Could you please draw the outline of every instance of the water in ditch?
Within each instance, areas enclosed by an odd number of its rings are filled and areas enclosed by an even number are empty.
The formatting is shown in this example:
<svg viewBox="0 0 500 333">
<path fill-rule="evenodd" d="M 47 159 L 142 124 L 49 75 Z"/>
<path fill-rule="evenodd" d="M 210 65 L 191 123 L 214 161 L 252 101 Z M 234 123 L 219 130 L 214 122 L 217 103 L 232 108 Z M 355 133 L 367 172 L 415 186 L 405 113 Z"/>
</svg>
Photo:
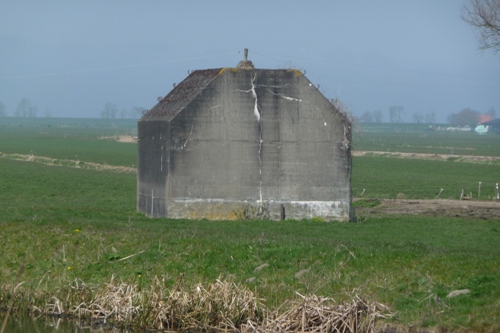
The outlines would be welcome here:
<svg viewBox="0 0 500 333">
<path fill-rule="evenodd" d="M 124 330 L 101 323 L 92 323 L 88 321 L 67 320 L 53 317 L 43 317 L 35 318 L 25 315 L 21 315 L 9 316 L 7 322 L 5 322 L 5 314 L 0 313 L 0 333 L 136 333 L 139 331 Z M 5 328 L 2 332 L 2 328 L 5 323 Z"/>
</svg>

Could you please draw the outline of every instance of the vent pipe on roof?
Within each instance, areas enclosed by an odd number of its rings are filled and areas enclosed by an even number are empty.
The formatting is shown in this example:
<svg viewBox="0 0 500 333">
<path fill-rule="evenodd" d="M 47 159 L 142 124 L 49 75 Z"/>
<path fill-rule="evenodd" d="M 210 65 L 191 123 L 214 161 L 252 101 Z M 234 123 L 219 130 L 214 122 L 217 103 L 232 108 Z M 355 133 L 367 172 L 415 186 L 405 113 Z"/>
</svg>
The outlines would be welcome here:
<svg viewBox="0 0 500 333">
<path fill-rule="evenodd" d="M 244 50 L 244 60 L 240 61 L 237 66 L 237 68 L 242 69 L 253 69 L 255 68 L 252 62 L 248 60 L 248 50 L 246 47 Z"/>
</svg>

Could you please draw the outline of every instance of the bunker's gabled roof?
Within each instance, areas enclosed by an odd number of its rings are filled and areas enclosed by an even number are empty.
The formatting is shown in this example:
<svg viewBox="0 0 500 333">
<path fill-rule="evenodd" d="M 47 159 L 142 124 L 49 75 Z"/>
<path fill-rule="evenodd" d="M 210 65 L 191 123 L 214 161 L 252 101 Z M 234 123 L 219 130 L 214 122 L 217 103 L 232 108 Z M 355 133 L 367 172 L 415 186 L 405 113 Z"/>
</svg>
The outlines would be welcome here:
<svg viewBox="0 0 500 333">
<path fill-rule="evenodd" d="M 155 120 L 171 120 L 192 100 L 220 73 L 223 68 L 218 68 L 214 69 L 195 70 L 185 79 L 180 83 L 164 97 L 140 119 L 140 121 Z"/>
</svg>

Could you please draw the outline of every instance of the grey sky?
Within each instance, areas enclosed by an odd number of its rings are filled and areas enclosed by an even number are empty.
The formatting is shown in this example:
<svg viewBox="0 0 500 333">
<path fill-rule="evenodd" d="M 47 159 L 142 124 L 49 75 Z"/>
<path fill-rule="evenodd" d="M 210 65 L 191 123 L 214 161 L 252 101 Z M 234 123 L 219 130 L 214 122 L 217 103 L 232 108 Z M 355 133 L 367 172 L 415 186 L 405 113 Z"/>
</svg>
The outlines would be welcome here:
<svg viewBox="0 0 500 333">
<path fill-rule="evenodd" d="M 221 67 L 234 67 L 243 57 L 243 48 L 249 48 L 249 57 L 257 68 L 294 68 L 306 70 L 306 75 L 327 97 L 340 99 L 348 105 L 354 114 L 360 115 L 367 111 L 382 110 L 386 122 L 390 105 L 402 105 L 405 109 L 405 119 L 410 122 L 413 112 L 436 112 L 439 121 L 444 121 L 447 115 L 467 107 L 486 113 L 492 106 L 500 114 L 500 54 L 477 51 L 476 31 L 459 18 L 463 1 L 454 0 L 388 1 L 126 1 L 28 1 L 0 0 L 0 101 L 6 105 L 8 114 L 12 115 L 22 97 L 29 98 L 38 108 L 38 116 L 43 116 L 47 108 L 56 117 L 99 117 L 105 103 L 115 103 L 119 109 L 135 106 L 150 108 L 177 83 L 186 78 L 188 70 Z"/>
</svg>

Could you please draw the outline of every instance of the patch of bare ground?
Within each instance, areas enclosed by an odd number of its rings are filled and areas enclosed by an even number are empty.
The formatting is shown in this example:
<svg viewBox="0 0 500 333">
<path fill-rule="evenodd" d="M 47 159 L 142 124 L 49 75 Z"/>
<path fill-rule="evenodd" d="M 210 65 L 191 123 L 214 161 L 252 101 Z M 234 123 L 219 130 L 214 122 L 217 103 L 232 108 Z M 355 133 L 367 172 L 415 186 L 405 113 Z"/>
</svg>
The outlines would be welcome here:
<svg viewBox="0 0 500 333">
<path fill-rule="evenodd" d="M 395 152 L 373 151 L 353 151 L 352 154 L 354 156 L 377 156 L 399 158 L 432 160 L 447 161 L 451 159 L 457 162 L 482 163 L 486 164 L 491 163 L 500 163 L 500 157 L 492 156 L 484 156 L 462 155 L 436 154 L 414 153 Z"/>
<path fill-rule="evenodd" d="M 500 201 L 485 201 L 463 200 L 448 200 L 444 199 L 428 200 L 421 200 L 417 199 L 411 200 L 406 199 L 402 200 L 396 199 L 373 199 L 381 203 L 373 207 L 355 207 L 356 215 L 361 216 L 401 215 L 418 215 L 433 216 L 456 217 L 470 217 L 475 218 L 500 220 Z"/>
<path fill-rule="evenodd" d="M 18 154 L 5 154 L 0 151 L 0 157 L 10 159 L 39 163 L 44 164 L 50 166 L 60 166 L 76 168 L 96 170 L 102 170 L 109 171 L 133 173 L 137 172 L 136 168 L 120 166 L 114 166 L 105 164 L 101 164 L 92 162 L 83 162 L 78 160 L 60 159 L 55 159 L 47 157 L 41 156 Z"/>
<path fill-rule="evenodd" d="M 129 135 L 117 135 L 115 136 L 103 136 L 98 139 L 103 140 L 113 140 L 118 142 L 127 143 L 137 143 L 137 138 L 133 136 Z"/>
</svg>

